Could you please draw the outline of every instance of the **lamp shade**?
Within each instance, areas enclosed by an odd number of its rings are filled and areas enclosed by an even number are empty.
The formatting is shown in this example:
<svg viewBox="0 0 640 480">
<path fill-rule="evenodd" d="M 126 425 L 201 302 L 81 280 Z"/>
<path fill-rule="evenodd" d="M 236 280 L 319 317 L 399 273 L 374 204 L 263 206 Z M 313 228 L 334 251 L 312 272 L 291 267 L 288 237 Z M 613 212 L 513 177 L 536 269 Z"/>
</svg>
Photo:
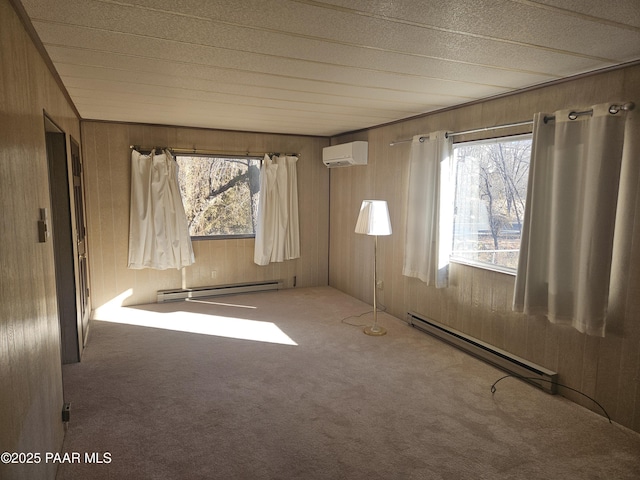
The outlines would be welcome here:
<svg viewBox="0 0 640 480">
<path fill-rule="evenodd" d="M 363 200 L 355 229 L 355 233 L 380 236 L 381 235 L 390 235 L 392 232 L 388 209 L 387 202 L 382 200 Z"/>
</svg>

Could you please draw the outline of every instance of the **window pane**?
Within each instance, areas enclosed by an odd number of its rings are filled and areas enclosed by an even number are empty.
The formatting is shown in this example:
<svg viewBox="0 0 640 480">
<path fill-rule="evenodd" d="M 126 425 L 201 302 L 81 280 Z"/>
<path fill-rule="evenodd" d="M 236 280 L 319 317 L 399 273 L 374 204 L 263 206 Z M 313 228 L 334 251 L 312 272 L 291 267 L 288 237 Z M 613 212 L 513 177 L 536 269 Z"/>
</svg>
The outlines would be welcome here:
<svg viewBox="0 0 640 480">
<path fill-rule="evenodd" d="M 175 156 L 179 167 L 179 185 L 191 236 L 196 237 L 246 235 L 255 235 L 255 229 L 259 196 L 259 179 L 260 159 L 252 158 L 232 158 L 205 156 Z"/>
<path fill-rule="evenodd" d="M 531 146 L 531 135 L 486 141 L 454 144 L 455 177 L 456 181 L 453 253 L 453 258 L 493 265 L 515 270 L 517 266 L 525 204 L 529 169 Z"/>
</svg>

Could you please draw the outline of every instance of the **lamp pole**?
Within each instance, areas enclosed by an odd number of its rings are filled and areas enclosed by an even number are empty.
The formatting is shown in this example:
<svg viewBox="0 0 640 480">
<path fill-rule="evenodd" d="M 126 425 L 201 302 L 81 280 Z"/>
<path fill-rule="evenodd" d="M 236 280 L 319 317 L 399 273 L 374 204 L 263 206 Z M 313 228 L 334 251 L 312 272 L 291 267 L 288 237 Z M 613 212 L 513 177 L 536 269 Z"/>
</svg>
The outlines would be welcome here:
<svg viewBox="0 0 640 480">
<path fill-rule="evenodd" d="M 373 264 L 374 268 L 373 276 L 374 280 L 373 305 L 373 315 L 374 321 L 372 326 L 365 327 L 364 332 L 369 335 L 378 336 L 386 334 L 386 329 L 377 325 L 377 253 L 378 235 L 374 235 L 374 260 Z"/>
</svg>

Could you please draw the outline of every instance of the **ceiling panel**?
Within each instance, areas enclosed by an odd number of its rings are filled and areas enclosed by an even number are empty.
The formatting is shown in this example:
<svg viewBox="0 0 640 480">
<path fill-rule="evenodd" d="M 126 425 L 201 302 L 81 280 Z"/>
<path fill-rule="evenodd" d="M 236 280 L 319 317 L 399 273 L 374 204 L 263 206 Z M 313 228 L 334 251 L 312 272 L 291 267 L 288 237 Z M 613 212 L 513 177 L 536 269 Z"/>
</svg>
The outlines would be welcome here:
<svg viewBox="0 0 640 480">
<path fill-rule="evenodd" d="M 604 1 L 566 0 L 539 0 L 535 1 L 527 0 L 520 0 L 516 2 L 523 5 L 532 4 L 538 7 L 547 6 L 555 11 L 563 11 L 567 14 L 572 15 L 581 15 L 594 17 L 600 21 L 604 21 L 608 20 L 622 24 L 636 27 L 640 27 L 640 11 L 637 0 L 615 0 L 615 3 Z"/>
<path fill-rule="evenodd" d="M 75 51 L 61 50 L 53 48 L 58 70 L 63 78 L 101 78 L 124 82 L 171 85 L 177 88 L 191 88 L 214 91 L 232 87 L 259 87 L 265 92 L 275 90 L 286 95 L 314 93 L 326 96 L 325 102 L 343 103 L 348 98 L 390 102 L 390 108 L 396 103 L 410 105 L 429 103 L 440 105 L 439 100 L 443 101 L 444 105 L 472 100 L 472 98 L 455 95 L 453 89 L 446 95 L 436 95 L 428 92 L 423 94 L 414 92 L 402 91 L 392 87 L 384 88 L 375 88 L 340 84 L 336 82 L 322 82 L 297 78 L 291 78 L 280 75 L 265 75 L 256 73 L 217 69 L 201 65 L 159 62 L 152 60 L 121 56 L 101 56 L 101 60 L 94 60 L 90 51 Z M 84 59 L 92 65 L 80 65 L 76 62 Z"/>
<path fill-rule="evenodd" d="M 265 53 L 255 53 L 197 44 L 182 43 L 172 40 L 117 34 L 112 32 L 88 30 L 84 28 L 38 24 L 38 30 L 43 41 L 50 45 L 50 50 L 65 46 L 69 49 L 86 50 L 93 52 L 101 51 L 101 55 L 115 53 L 143 58 L 160 59 L 248 71 L 274 71 L 285 72 L 290 76 L 314 75 L 313 68 L 327 69 L 338 67 L 354 70 L 388 73 L 410 77 L 422 77 L 426 79 L 441 79 L 460 83 L 511 88 L 516 88 L 523 84 L 532 84 L 559 78 L 559 74 L 544 74 L 512 68 L 489 67 L 472 63 L 454 62 L 431 58 L 417 58 L 404 54 L 368 50 L 338 45 L 330 53 L 317 42 L 311 46 L 304 40 L 297 48 L 306 52 L 307 58 L 291 55 L 276 55 L 273 51 Z M 58 36 L 74 40 L 63 43 L 55 43 Z M 314 51 L 319 53 L 311 55 Z"/>
<path fill-rule="evenodd" d="M 398 22 L 406 22 L 439 31 L 455 32 L 485 38 L 491 38 L 501 42 L 522 44 L 598 58 L 621 59 L 637 54 L 637 46 L 640 41 L 640 31 L 631 27 L 623 17 L 622 23 L 608 22 L 577 12 L 551 7 L 556 2 L 548 2 L 545 9 L 540 3 L 531 1 L 497 0 L 468 0 L 461 2 L 446 0 L 432 0 L 428 2 L 388 2 L 393 7 L 384 9 L 386 19 L 391 17 Z M 364 0 L 327 0 L 332 4 L 346 9 L 362 11 L 369 15 L 377 15 L 377 3 Z M 615 10 L 619 3 L 633 4 L 637 19 L 640 8 L 636 0 L 630 2 L 615 2 L 615 7 L 608 10 Z M 586 5 L 590 3 L 606 4 L 608 2 L 589 2 L 581 0 L 577 4 Z M 613 51 L 616 56 L 610 57 Z"/>
<path fill-rule="evenodd" d="M 24 7 L 79 111 L 83 118 L 300 134 L 335 135 L 497 95 L 565 77 L 640 59 L 640 16 L 636 0 L 621 0 L 604 9 L 600 0 L 467 0 L 463 1 L 279 0 L 23 0 Z"/>
</svg>

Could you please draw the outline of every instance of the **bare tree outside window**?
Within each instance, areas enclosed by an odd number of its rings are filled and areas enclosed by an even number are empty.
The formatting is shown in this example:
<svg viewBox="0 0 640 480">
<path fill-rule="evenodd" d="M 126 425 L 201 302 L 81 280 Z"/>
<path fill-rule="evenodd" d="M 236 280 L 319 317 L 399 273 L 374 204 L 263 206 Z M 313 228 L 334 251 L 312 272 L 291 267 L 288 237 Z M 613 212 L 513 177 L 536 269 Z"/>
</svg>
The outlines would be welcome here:
<svg viewBox="0 0 640 480">
<path fill-rule="evenodd" d="M 487 141 L 464 143 L 454 145 L 455 174 L 456 179 L 453 257 L 502 267 L 516 270 L 520 245 L 521 232 L 525 206 L 531 150 L 531 135 Z"/>
<path fill-rule="evenodd" d="M 191 236 L 197 238 L 238 236 L 236 237 L 254 236 L 255 232 L 259 198 L 259 184 L 260 158 L 245 157 L 183 156 L 177 155 L 176 160 L 179 166 L 178 181 Z"/>
</svg>

